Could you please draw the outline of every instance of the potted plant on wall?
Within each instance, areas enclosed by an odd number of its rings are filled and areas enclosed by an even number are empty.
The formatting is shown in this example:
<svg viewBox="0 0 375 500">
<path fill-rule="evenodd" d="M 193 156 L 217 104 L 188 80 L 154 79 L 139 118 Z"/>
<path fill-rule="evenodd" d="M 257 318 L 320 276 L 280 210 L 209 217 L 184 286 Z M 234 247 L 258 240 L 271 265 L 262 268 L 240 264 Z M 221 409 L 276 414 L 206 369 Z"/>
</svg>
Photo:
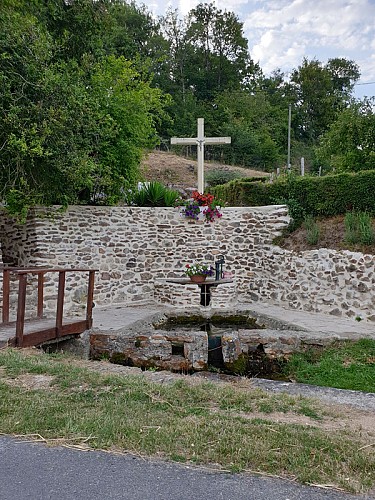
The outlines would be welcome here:
<svg viewBox="0 0 375 500">
<path fill-rule="evenodd" d="M 193 264 L 186 264 L 185 275 L 189 277 L 192 282 L 196 283 L 200 283 L 205 281 L 208 276 L 212 276 L 214 271 L 210 265 L 206 264 L 200 264 L 197 263 Z"/>
</svg>

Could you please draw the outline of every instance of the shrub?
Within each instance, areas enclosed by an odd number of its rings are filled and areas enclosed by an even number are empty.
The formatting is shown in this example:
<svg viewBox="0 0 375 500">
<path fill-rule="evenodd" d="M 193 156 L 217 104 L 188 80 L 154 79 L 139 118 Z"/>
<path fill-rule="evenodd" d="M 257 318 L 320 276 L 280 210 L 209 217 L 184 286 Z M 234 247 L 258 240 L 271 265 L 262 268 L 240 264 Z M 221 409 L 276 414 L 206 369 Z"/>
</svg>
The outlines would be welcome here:
<svg viewBox="0 0 375 500">
<path fill-rule="evenodd" d="M 373 245 L 375 240 L 375 236 L 374 231 L 372 227 L 372 222 L 371 218 L 369 214 L 365 212 L 358 213 L 359 232 L 360 236 L 360 243 L 364 245 Z"/>
<path fill-rule="evenodd" d="M 375 170 L 370 170 L 357 173 L 344 173 L 337 175 L 329 175 L 322 177 L 315 177 L 311 176 L 299 177 L 292 175 L 279 179 L 272 183 L 262 182 L 245 182 L 241 180 L 235 180 L 221 186 L 217 186 L 210 189 L 213 194 L 226 201 L 229 206 L 254 206 L 271 205 L 277 200 L 294 200 L 304 209 L 305 213 L 316 217 L 323 216 L 333 216 L 353 210 L 375 214 L 375 199 L 373 195 L 373 187 L 375 183 Z"/>
<path fill-rule="evenodd" d="M 281 198 L 273 200 L 273 203 L 277 204 L 286 205 L 288 206 L 289 215 L 291 219 L 288 227 L 288 231 L 291 232 L 295 231 L 301 225 L 303 221 L 306 217 L 306 212 L 304 208 L 298 201 L 293 198 L 287 199 Z"/>
<path fill-rule="evenodd" d="M 344 238 L 347 243 L 351 244 L 355 244 L 359 241 L 358 240 L 357 214 L 356 213 L 352 211 L 353 212 L 349 212 L 345 215 L 344 222 L 345 230 L 345 234 Z"/>
<path fill-rule="evenodd" d="M 207 181 L 208 186 L 213 186 L 222 185 L 227 183 L 235 179 L 241 178 L 241 174 L 238 172 L 229 170 L 219 169 L 214 169 L 216 170 L 207 171 L 205 177 L 206 183 Z"/>
</svg>

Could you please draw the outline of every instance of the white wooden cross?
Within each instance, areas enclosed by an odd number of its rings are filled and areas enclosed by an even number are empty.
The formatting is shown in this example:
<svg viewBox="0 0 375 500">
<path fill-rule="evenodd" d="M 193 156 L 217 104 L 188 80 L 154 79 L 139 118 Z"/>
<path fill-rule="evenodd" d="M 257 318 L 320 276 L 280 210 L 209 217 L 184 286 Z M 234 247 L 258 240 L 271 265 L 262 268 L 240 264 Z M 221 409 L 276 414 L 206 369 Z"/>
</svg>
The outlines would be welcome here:
<svg viewBox="0 0 375 500">
<path fill-rule="evenodd" d="M 193 138 L 181 138 L 171 137 L 171 144 L 174 145 L 180 144 L 183 145 L 197 145 L 198 176 L 198 192 L 203 194 L 204 190 L 204 146 L 214 144 L 231 144 L 231 137 L 204 137 L 204 118 L 198 118 L 197 137 Z"/>
</svg>

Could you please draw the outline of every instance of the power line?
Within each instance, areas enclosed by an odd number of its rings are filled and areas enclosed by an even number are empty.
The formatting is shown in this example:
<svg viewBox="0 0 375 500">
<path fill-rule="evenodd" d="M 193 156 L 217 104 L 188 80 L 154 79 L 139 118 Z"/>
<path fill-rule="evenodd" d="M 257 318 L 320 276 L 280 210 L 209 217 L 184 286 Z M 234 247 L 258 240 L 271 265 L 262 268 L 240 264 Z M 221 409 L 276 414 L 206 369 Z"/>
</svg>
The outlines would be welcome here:
<svg viewBox="0 0 375 500">
<path fill-rule="evenodd" d="M 368 85 L 375 84 L 375 81 L 372 82 L 358 83 L 355 84 L 355 86 L 364 85 Z"/>
</svg>

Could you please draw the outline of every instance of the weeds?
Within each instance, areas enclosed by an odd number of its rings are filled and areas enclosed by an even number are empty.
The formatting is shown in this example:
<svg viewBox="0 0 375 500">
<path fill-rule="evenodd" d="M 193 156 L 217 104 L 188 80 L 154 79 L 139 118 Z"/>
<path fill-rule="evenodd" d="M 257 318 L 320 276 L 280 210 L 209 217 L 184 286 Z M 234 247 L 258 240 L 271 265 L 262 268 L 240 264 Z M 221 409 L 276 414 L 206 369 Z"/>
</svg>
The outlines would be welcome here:
<svg viewBox="0 0 375 500">
<path fill-rule="evenodd" d="M 238 179 L 242 177 L 240 173 L 233 171 L 221 169 L 209 170 L 205 175 L 205 179 L 209 187 L 225 184 L 235 179 Z"/>
<path fill-rule="evenodd" d="M 353 211 L 347 213 L 344 218 L 345 232 L 345 241 L 350 244 L 374 245 L 375 240 L 375 235 L 374 231 L 372 227 L 372 220 L 369 214 L 365 212 L 357 212 Z"/>
<path fill-rule="evenodd" d="M 315 219 L 310 215 L 309 215 L 305 217 L 304 222 L 303 224 L 306 231 L 306 236 L 307 242 L 311 245 L 317 245 L 318 242 L 320 237 L 320 229 Z"/>
</svg>

